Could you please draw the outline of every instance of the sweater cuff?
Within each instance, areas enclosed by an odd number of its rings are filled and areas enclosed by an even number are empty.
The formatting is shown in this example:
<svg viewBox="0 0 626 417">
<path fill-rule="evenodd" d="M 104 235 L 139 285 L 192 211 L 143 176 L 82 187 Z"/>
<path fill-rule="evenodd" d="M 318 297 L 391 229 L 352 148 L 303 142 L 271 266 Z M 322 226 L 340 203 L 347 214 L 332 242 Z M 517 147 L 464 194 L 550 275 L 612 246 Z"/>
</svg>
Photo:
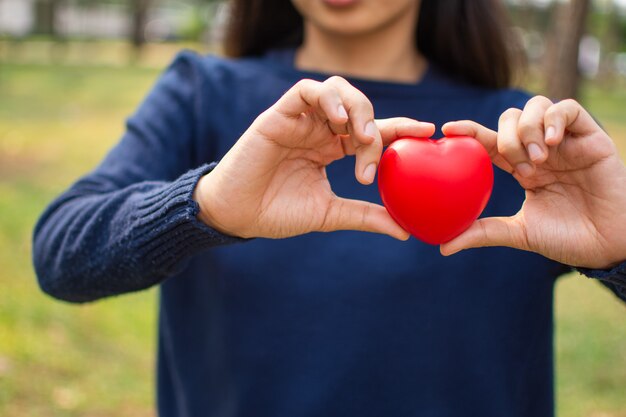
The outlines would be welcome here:
<svg viewBox="0 0 626 417">
<path fill-rule="evenodd" d="M 241 242 L 249 240 L 226 235 L 208 226 L 197 218 L 199 211 L 199 204 L 191 197 L 200 178 L 211 171 L 218 163 L 211 163 L 190 171 L 183 175 L 173 182 L 151 190 L 146 194 L 142 194 L 142 201 L 137 202 L 136 211 L 137 215 L 129 229 L 131 244 L 140 259 L 159 270 L 173 270 L 179 262 L 207 248 Z"/>
<path fill-rule="evenodd" d="M 577 268 L 578 271 L 590 278 L 593 278 L 608 282 L 620 288 L 622 293 L 626 294 L 626 261 L 625 261 L 611 269 L 607 270 L 597 269 Z"/>
</svg>

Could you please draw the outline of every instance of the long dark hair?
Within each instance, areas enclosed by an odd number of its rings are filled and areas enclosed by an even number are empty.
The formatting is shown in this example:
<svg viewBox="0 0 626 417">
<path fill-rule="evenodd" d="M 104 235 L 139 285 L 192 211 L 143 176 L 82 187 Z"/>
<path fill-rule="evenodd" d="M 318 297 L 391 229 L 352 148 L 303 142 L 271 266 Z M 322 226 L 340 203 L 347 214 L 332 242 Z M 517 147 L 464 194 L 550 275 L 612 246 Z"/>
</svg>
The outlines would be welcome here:
<svg viewBox="0 0 626 417">
<path fill-rule="evenodd" d="M 511 84 L 519 50 L 510 31 L 506 12 L 501 0 L 422 0 L 416 34 L 417 48 L 429 62 L 456 79 L 476 85 L 491 88 L 504 88 Z M 295 47 L 301 44 L 303 37 L 303 20 L 289 0 L 231 0 L 230 17 L 226 28 L 224 48 L 227 55 L 234 57 L 261 55 L 269 49 L 283 47 Z"/>
</svg>

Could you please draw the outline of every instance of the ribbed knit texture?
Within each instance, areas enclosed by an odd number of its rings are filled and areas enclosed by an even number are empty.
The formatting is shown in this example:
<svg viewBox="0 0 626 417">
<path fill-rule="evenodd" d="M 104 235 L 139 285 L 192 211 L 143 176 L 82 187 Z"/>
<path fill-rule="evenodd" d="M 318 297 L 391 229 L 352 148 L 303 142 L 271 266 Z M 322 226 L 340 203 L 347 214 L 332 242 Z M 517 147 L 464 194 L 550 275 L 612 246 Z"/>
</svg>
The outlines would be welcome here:
<svg viewBox="0 0 626 417">
<path fill-rule="evenodd" d="M 192 194 L 200 177 L 210 171 L 215 163 L 188 172 L 173 183 L 158 187 L 147 194 L 145 198 L 138 202 L 135 209 L 136 216 L 133 223 L 128 227 L 129 251 L 135 254 L 142 264 L 153 265 L 156 271 L 165 271 L 171 275 L 173 269 L 181 260 L 209 247 L 236 242 L 242 240 L 223 235 L 208 227 L 197 219 L 199 208 L 198 204 L 192 200 Z"/>
<path fill-rule="evenodd" d="M 599 279 L 608 287 L 614 291 L 620 298 L 626 301 L 626 262 L 622 262 L 622 263 L 609 270 L 604 270 L 581 268 L 576 268 L 582 273 L 588 277 L 594 279 Z"/>
<path fill-rule="evenodd" d="M 199 208 L 192 195 L 199 178 L 215 167 L 214 163 L 191 170 L 172 182 L 152 182 L 140 184 L 115 192 L 96 195 L 85 192 L 79 192 L 77 187 L 70 191 L 71 198 L 64 202 L 64 210 L 69 216 L 56 224 L 50 224 L 53 233 L 60 233 L 55 242 L 52 235 L 41 232 L 43 221 L 37 228 L 36 251 L 44 244 L 59 251 L 45 256 L 35 257 L 35 266 L 43 289 L 51 295 L 67 301 L 82 302 L 147 288 L 160 282 L 185 266 L 183 262 L 201 250 L 214 246 L 238 242 L 244 240 L 220 234 L 197 219 Z M 54 204 L 44 215 L 44 219 L 58 209 Z"/>
</svg>

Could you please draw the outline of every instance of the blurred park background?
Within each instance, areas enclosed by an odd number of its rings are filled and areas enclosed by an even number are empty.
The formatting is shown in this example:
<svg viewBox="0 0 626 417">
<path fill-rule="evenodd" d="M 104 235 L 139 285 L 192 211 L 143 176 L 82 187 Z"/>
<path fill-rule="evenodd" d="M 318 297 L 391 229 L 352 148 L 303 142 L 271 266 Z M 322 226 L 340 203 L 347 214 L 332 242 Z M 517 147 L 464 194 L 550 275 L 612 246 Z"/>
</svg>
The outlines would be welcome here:
<svg viewBox="0 0 626 417">
<path fill-rule="evenodd" d="M 154 416 L 154 367 L 157 293 L 155 289 L 78 307 L 51 300 L 38 290 L 30 259 L 30 237 L 33 224 L 47 203 L 81 174 L 93 168 L 122 133 L 124 120 L 132 111 L 176 52 L 185 47 L 204 53 L 220 53 L 220 29 L 229 12 L 223 3 L 215 1 L 117 0 L 0 0 L 0 417 L 110 416 L 135 417 Z M 616 141 L 622 155 L 626 160 L 626 0 L 589 1 L 511 0 L 506 3 L 529 65 L 518 85 L 557 98 L 575 96 L 591 110 Z M 572 273 L 558 281 L 556 297 L 557 410 L 560 417 L 626 417 L 626 309 L 603 286 Z"/>
</svg>

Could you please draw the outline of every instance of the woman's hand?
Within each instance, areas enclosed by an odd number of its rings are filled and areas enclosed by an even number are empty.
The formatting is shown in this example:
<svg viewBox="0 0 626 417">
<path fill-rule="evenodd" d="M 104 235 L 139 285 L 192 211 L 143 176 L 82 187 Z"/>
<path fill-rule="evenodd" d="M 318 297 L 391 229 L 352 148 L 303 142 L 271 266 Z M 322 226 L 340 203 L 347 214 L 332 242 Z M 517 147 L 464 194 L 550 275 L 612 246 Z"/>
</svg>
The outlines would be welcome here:
<svg viewBox="0 0 626 417">
<path fill-rule="evenodd" d="M 387 234 L 398 239 L 407 240 L 408 234 L 389 215 L 384 207 L 367 202 L 340 198 L 333 193 L 327 178 L 325 166 L 347 155 L 356 155 L 355 176 L 360 183 L 369 184 L 373 182 L 384 143 L 389 142 L 399 136 L 431 136 L 434 131 L 434 125 L 403 118 L 375 121 L 372 105 L 362 93 L 341 77 L 332 77 L 322 83 L 311 80 L 301 80 L 270 108 L 259 116 L 213 170 L 199 181 L 194 197 L 200 206 L 199 218 L 212 227 L 226 234 L 242 237 L 284 238 L 315 231 L 356 230 Z"/>
<path fill-rule="evenodd" d="M 474 122 L 466 121 L 448 123 L 442 128 L 446 135 L 467 135 L 477 138 L 488 151 L 494 164 L 513 175 L 526 191 L 526 199 L 518 213 L 512 217 L 478 219 L 467 231 L 440 247 L 445 256 L 467 248 L 486 246 L 507 246 L 539 253 L 549 258 L 569 265 L 593 268 L 608 268 L 626 259 L 626 170 L 611 139 L 579 104 L 571 99 L 554 104 L 547 98 L 538 96 L 531 99 L 523 110 L 509 109 L 501 116 L 497 133 Z"/>
</svg>

